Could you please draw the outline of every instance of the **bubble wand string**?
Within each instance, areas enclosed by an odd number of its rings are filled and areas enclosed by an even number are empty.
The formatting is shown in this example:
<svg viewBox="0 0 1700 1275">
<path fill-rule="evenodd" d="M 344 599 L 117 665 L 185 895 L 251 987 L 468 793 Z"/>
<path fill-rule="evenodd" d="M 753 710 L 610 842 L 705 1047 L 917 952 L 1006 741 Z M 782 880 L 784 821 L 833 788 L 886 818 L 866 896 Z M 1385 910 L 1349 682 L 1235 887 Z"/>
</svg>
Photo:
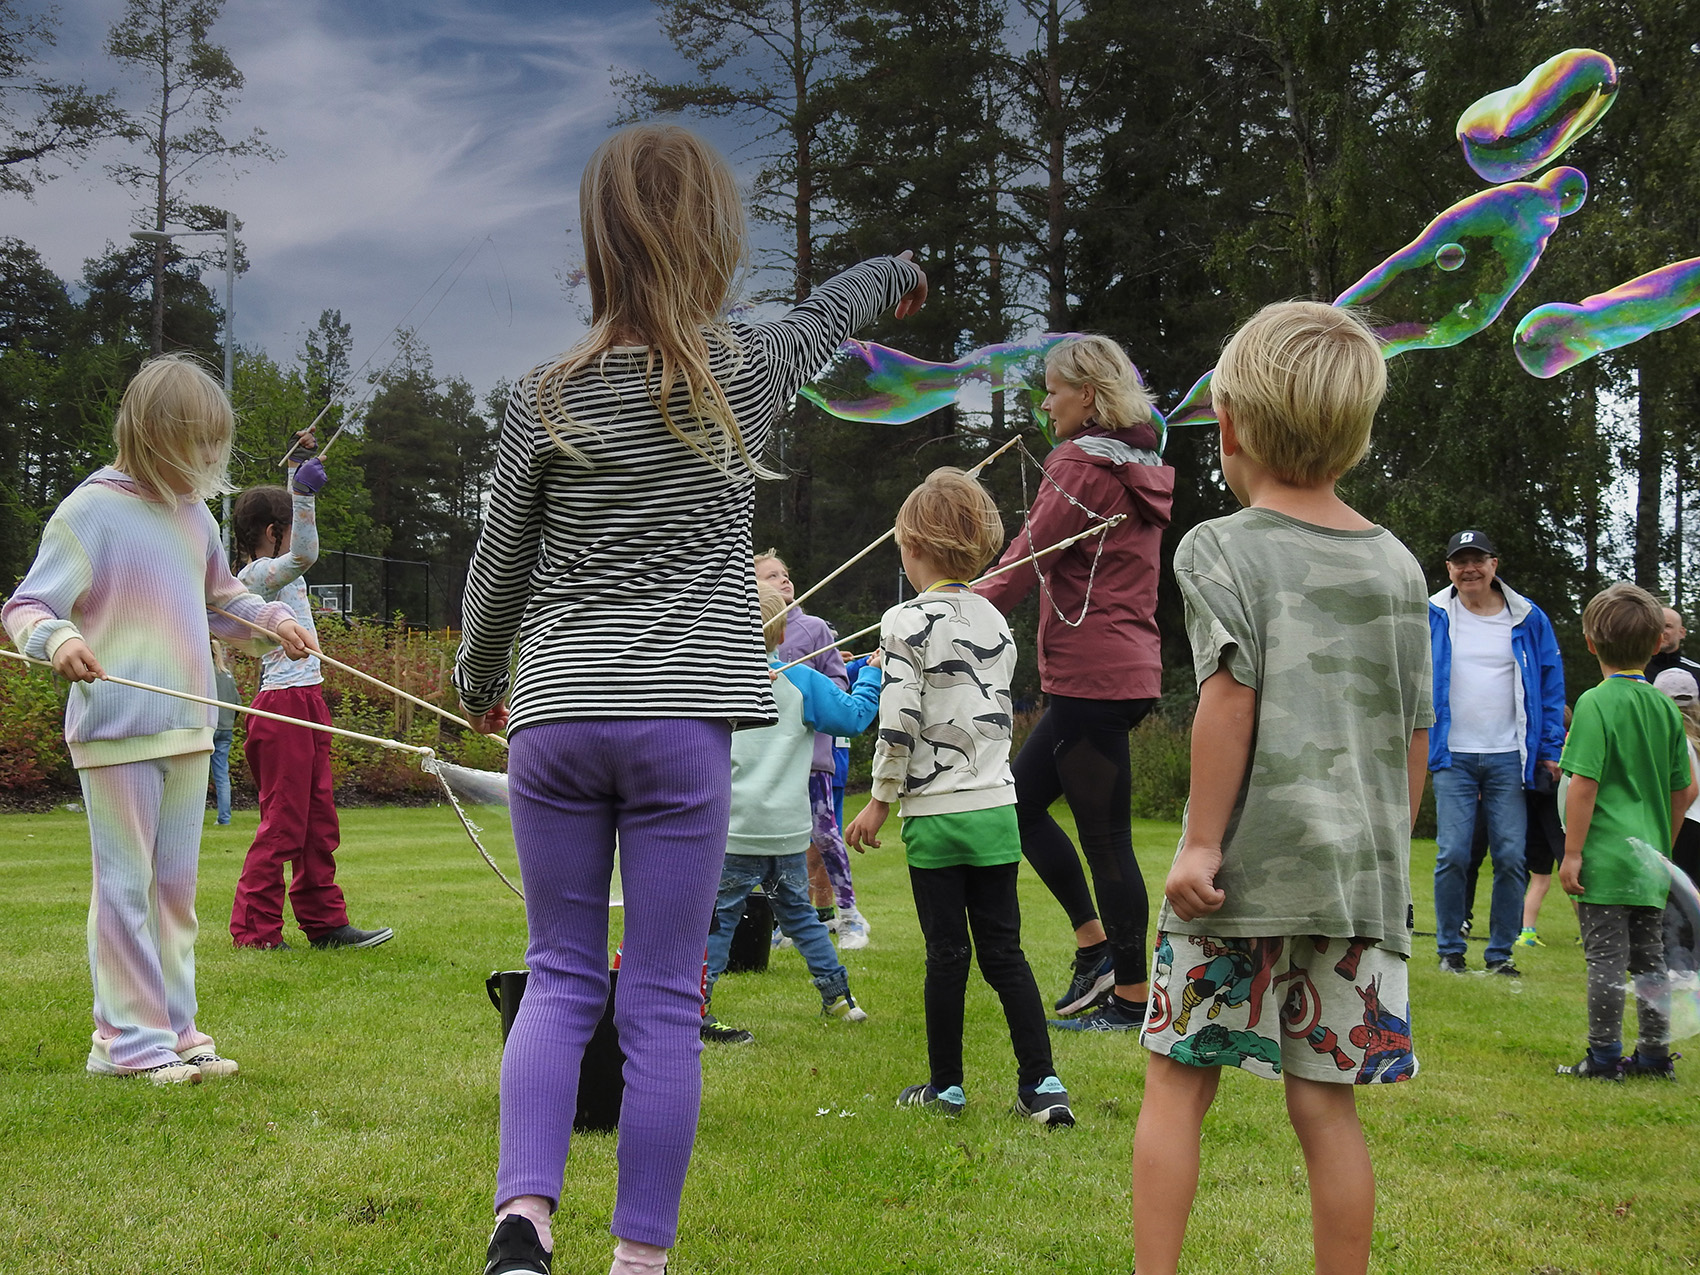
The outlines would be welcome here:
<svg viewBox="0 0 1700 1275">
<path fill-rule="evenodd" d="M 1083 539 L 1105 532 L 1126 520 L 1127 514 L 1117 514 L 1083 531 L 1036 552 L 987 572 L 970 583 L 970 587 L 982 583 L 1069 546 Z M 773 672 L 782 672 L 857 638 L 877 631 L 881 625 L 877 622 L 842 638 L 829 645 L 774 668 Z"/>
<path fill-rule="evenodd" d="M 433 749 L 270 712 L 173 689 L 131 680 L 108 673 L 98 680 L 178 698 L 221 709 L 230 709 L 241 713 L 346 737 L 358 741 L 393 750 L 410 752 L 428 758 L 436 757 Z M 36 659 L 0 647 L 0 654 L 35 666 L 52 669 L 52 662 Z"/>
<path fill-rule="evenodd" d="M 441 763 L 433 749 L 257 709 L 108 674 L 101 680 L 266 719 L 299 726 L 392 750 L 409 752 L 419 756 L 424 769 L 435 777 L 444 790 L 480 856 L 507 888 L 523 901 L 524 894 L 505 874 L 479 840 L 478 832 L 441 770 Z M 0 647 L 0 654 L 24 663 L 52 670 L 51 662 L 32 658 Z"/>
<path fill-rule="evenodd" d="M 325 663 L 374 685 L 467 729 L 475 729 L 469 721 L 440 706 L 413 695 L 357 668 L 319 651 L 315 654 Z M 259 633 L 281 643 L 281 638 L 274 632 L 258 624 L 217 607 L 208 607 L 210 611 L 242 624 Z M 508 742 L 504 736 L 493 734 L 489 738 L 494 739 L 505 748 Z"/>
<path fill-rule="evenodd" d="M 893 526 L 875 540 L 820 580 L 812 587 L 793 599 L 791 607 L 798 606 L 867 555 L 891 539 L 896 532 Z M 1018 433 L 967 471 L 967 477 L 975 477 L 1006 451 L 1020 442 L 1022 436 Z M 781 617 L 777 616 L 764 624 L 764 629 L 779 621 Z"/>
<path fill-rule="evenodd" d="M 331 409 L 345 396 L 351 382 L 361 374 L 377 355 L 401 329 L 411 314 L 424 300 L 479 236 L 475 234 L 421 294 L 386 335 L 361 365 L 343 381 L 308 427 L 306 432 L 311 432 Z M 453 288 L 478 254 L 475 250 L 461 268 L 425 317 L 427 321 L 441 302 Z M 321 458 L 347 426 L 349 420 L 364 404 L 365 399 L 343 421 L 318 453 Z M 278 462 L 280 466 L 287 465 L 296 448 L 294 443 L 284 457 Z M 385 370 L 402 356 L 398 353 Z M 483 241 L 492 242 L 490 236 L 486 235 Z M 373 396 L 369 392 L 367 401 Z"/>
</svg>

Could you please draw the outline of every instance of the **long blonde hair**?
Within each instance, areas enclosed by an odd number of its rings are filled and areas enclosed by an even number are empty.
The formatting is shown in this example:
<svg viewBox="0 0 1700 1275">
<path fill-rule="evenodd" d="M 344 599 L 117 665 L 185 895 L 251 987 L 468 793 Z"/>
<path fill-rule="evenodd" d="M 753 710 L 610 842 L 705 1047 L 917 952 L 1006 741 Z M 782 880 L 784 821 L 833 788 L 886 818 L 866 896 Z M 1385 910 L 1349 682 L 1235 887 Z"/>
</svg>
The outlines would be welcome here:
<svg viewBox="0 0 1700 1275">
<path fill-rule="evenodd" d="M 597 149 L 583 173 L 579 198 L 593 320 L 587 337 L 544 370 L 535 386 L 538 417 L 560 450 L 582 462 L 587 458 L 570 440 L 595 432 L 573 420 L 565 402 L 565 388 L 574 376 L 633 334 L 651 344 L 645 369 L 646 387 L 660 370 L 651 397 L 668 430 L 689 449 L 729 474 L 736 455 L 751 473 L 771 477 L 749 453 L 741 429 L 711 365 L 710 338 L 737 354 L 737 343 L 722 316 L 748 252 L 745 214 L 730 165 L 711 145 L 687 129 L 671 124 L 638 124 L 615 133 Z M 682 381 L 689 394 L 689 414 L 681 421 L 671 409 L 670 397 Z"/>
<path fill-rule="evenodd" d="M 151 501 L 168 505 L 189 499 L 205 500 L 235 490 L 227 478 L 234 432 L 234 414 L 222 387 L 190 355 L 168 354 L 146 362 L 127 385 L 114 421 L 115 467 L 133 479 Z M 188 480 L 190 492 L 180 494 L 169 477 L 174 474 Z"/>
</svg>

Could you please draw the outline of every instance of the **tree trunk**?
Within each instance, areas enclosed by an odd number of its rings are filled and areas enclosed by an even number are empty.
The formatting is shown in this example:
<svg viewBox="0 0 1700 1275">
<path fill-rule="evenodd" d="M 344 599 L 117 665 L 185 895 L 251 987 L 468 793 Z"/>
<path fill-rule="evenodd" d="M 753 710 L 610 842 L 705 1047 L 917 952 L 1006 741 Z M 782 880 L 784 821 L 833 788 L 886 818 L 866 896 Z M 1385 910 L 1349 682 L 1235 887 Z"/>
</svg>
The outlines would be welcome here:
<svg viewBox="0 0 1700 1275">
<path fill-rule="evenodd" d="M 1063 112 L 1060 58 L 1060 16 L 1057 0 L 1048 0 L 1046 14 L 1045 90 L 1048 113 L 1046 128 L 1048 135 L 1048 204 L 1046 269 L 1048 284 L 1047 318 L 1052 331 L 1061 331 L 1067 326 L 1066 265 L 1064 252 L 1065 238 L 1065 171 L 1067 130 Z"/>
<path fill-rule="evenodd" d="M 1662 380 L 1656 373 L 1657 355 L 1644 355 L 1639 366 L 1639 445 L 1637 453 L 1637 492 L 1634 543 L 1634 572 L 1636 585 L 1655 593 L 1660 591 L 1662 522 L 1662 483 L 1664 464 L 1664 445 L 1661 396 Z"/>
</svg>

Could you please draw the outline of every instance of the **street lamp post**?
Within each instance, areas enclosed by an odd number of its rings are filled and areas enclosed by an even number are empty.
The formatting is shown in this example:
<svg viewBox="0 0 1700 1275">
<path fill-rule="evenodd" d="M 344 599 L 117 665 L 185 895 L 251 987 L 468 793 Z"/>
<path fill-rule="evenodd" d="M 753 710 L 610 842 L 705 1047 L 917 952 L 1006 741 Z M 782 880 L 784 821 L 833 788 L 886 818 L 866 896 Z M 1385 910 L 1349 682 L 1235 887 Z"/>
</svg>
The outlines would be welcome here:
<svg viewBox="0 0 1700 1275">
<path fill-rule="evenodd" d="M 223 362 L 223 385 L 227 398 L 233 398 L 234 343 L 233 336 L 234 314 L 234 280 L 236 267 L 235 235 L 233 214 L 227 209 L 224 230 L 182 230 L 178 231 L 142 230 L 131 232 L 131 239 L 152 244 L 165 244 L 176 238 L 197 235 L 223 235 L 225 242 L 224 272 L 226 276 L 224 318 Z M 231 497 L 227 492 L 222 499 L 222 543 L 228 557 L 231 545 Z M 155 289 L 159 288 L 159 279 L 155 276 Z"/>
</svg>

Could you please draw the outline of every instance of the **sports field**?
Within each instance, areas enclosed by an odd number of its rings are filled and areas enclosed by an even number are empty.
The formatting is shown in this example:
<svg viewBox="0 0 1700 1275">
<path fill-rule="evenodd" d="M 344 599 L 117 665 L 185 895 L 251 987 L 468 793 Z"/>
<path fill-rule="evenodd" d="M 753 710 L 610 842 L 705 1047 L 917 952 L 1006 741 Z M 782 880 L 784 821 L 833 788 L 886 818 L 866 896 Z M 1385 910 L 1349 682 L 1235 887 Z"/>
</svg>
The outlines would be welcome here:
<svg viewBox="0 0 1700 1275">
<path fill-rule="evenodd" d="M 481 1271 L 494 1170 L 499 1024 L 482 986 L 489 971 L 523 964 L 523 910 L 477 859 L 450 811 L 427 808 L 345 811 L 340 873 L 355 925 L 394 925 L 396 940 L 365 952 L 234 952 L 224 933 L 234 884 L 256 815 L 205 834 L 200 885 L 199 1022 L 243 1068 L 239 1078 L 168 1088 L 85 1076 L 90 1000 L 83 937 L 89 877 L 86 824 L 76 813 L 0 816 L 0 1264 L 2 1272 L 160 1275 L 171 1272 L 453 1273 Z M 967 1113 L 953 1121 L 893 1106 L 899 1088 L 926 1079 L 921 1007 L 921 946 L 897 837 L 854 865 L 874 944 L 846 961 L 868 1023 L 824 1022 L 798 956 L 780 953 L 768 974 L 729 976 L 716 991 L 718 1015 L 758 1034 L 756 1046 L 705 1053 L 703 1118 L 671 1274 L 1127 1272 L 1131 1265 L 1127 1170 L 1145 1063 L 1128 1035 L 1063 1035 L 1055 1048 L 1080 1124 L 1053 1133 L 1009 1115 L 1014 1068 L 994 996 L 978 981 L 969 990 Z M 1360 1102 L 1380 1180 L 1373 1271 L 1566 1275 L 1700 1271 L 1700 1059 L 1678 1064 L 1680 1083 L 1611 1085 L 1555 1078 L 1552 1065 L 1580 1057 L 1585 1027 L 1582 963 L 1567 905 L 1554 891 L 1542 923 L 1549 947 L 1518 955 L 1522 981 L 1440 975 L 1423 939 L 1412 972 L 1414 1032 L 1423 1073 L 1413 1082 L 1365 1093 Z M 1217 1274 L 1309 1270 L 1305 1175 L 1276 1084 L 1231 1073 L 1209 1120 L 1186 1269 Z M 576 1140 L 556 1229 L 558 1275 L 602 1275 L 608 1264 L 615 1140 L 598 1134 Z M 1071 943 L 1065 919 L 1030 872 L 1022 874 L 1027 952 L 1048 996 L 1062 989 Z M 1136 851 L 1155 895 L 1177 835 L 1173 824 L 1135 824 Z M 1429 842 L 1414 846 L 1418 929 L 1432 929 Z"/>
</svg>

